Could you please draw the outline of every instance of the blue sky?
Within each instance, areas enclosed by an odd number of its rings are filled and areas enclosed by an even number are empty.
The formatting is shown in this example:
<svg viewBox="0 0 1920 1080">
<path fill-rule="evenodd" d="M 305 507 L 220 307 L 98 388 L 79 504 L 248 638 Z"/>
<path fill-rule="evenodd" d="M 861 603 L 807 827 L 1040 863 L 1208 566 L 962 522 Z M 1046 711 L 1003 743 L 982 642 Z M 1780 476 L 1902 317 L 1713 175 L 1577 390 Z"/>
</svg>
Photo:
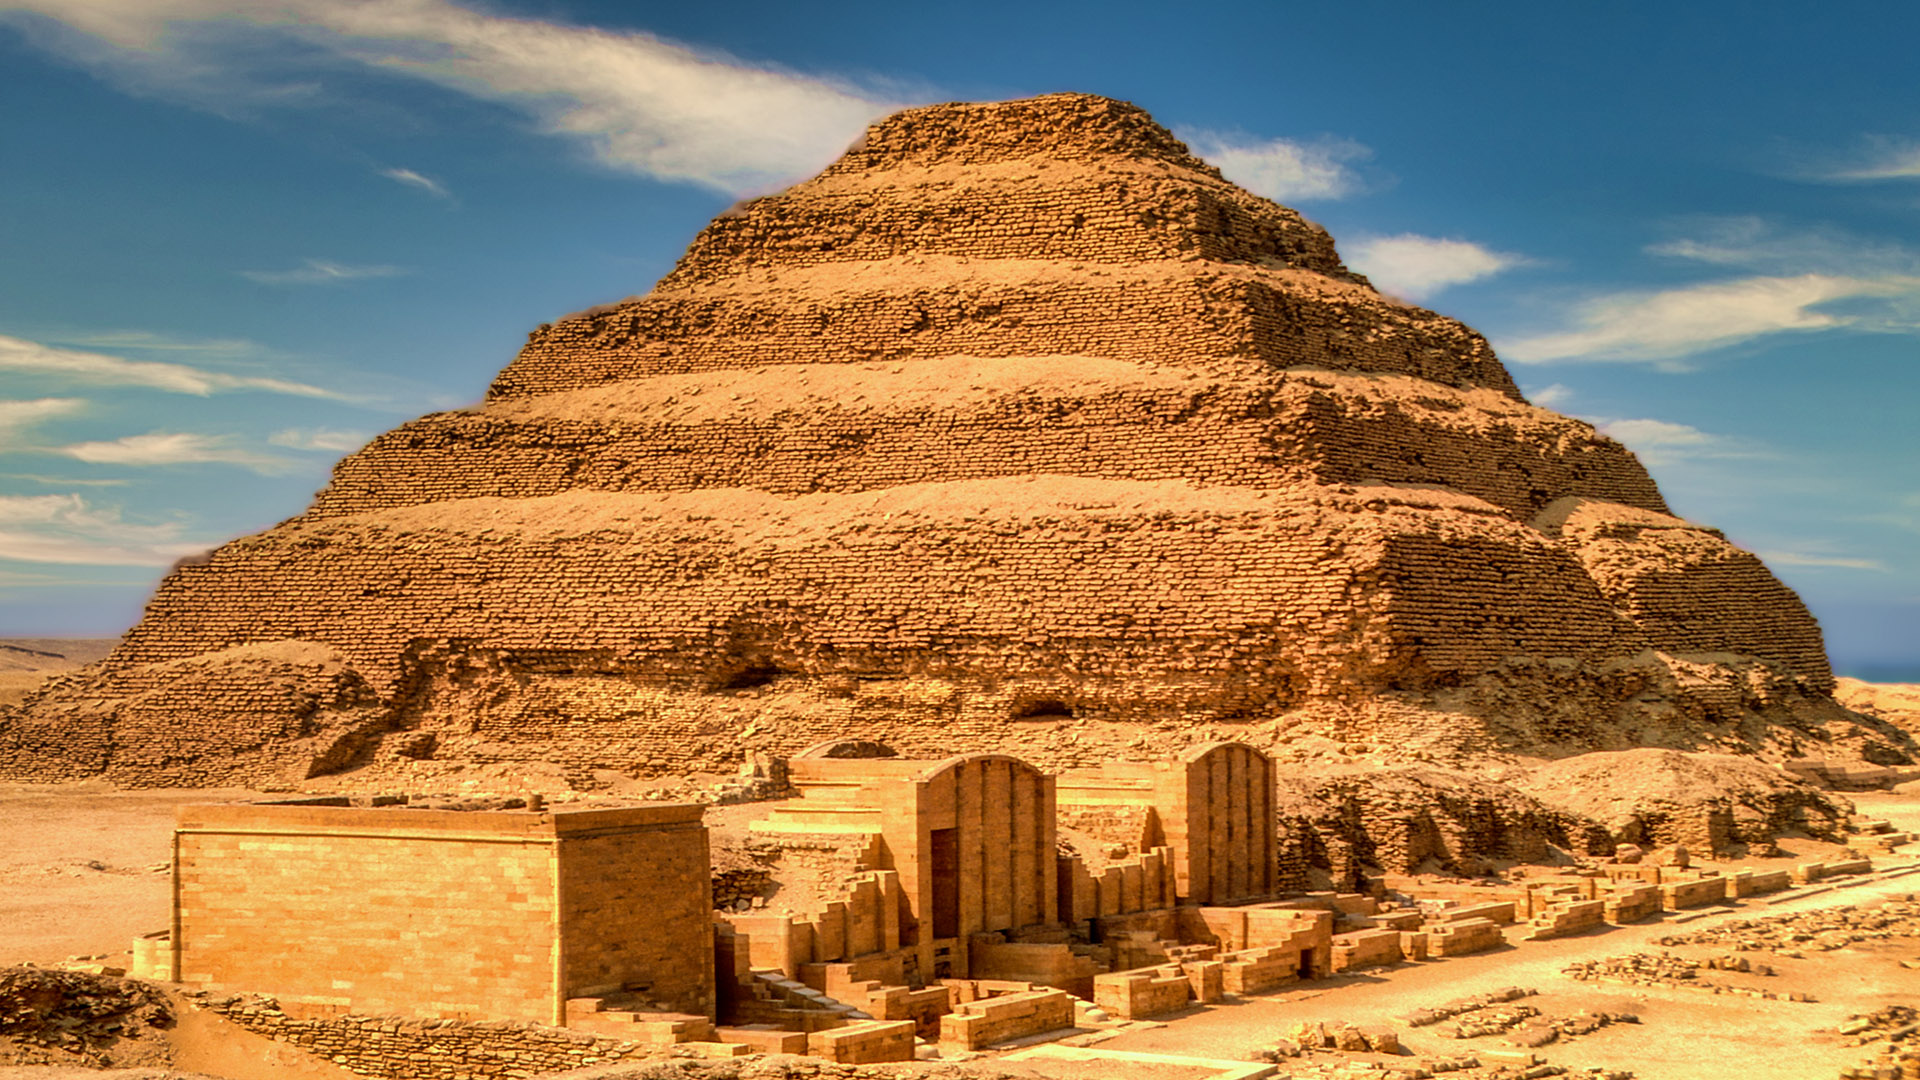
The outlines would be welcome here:
<svg viewBox="0 0 1920 1080">
<path fill-rule="evenodd" d="M 1485 331 L 1534 401 L 1595 421 L 1643 455 L 1677 511 L 1760 553 L 1816 610 L 1841 670 L 1920 679 L 1920 71 L 1920 6 L 1779 4 L 1084 4 L 663 4 L 526 0 L 0 0 L 0 544 L 0 635 L 112 634 L 127 626 L 170 561 L 299 512 L 343 451 L 419 412 L 471 403 L 538 322 L 648 289 L 707 219 L 741 196 L 776 189 L 823 166 L 872 117 L 904 104 L 1082 90 L 1137 101 L 1243 184 L 1301 209 L 1331 229 L 1348 260 L 1383 286 Z"/>
</svg>

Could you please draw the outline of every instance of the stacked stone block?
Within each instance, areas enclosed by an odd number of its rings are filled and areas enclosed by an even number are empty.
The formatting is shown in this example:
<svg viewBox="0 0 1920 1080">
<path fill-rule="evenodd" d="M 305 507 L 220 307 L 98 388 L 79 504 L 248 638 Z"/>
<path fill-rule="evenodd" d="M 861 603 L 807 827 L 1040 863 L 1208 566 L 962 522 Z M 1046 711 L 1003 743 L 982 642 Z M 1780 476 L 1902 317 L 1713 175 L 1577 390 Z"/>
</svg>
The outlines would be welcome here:
<svg viewBox="0 0 1920 1080">
<path fill-rule="evenodd" d="M 512 1020 L 565 1025 L 567 1000 L 605 994 L 636 993 L 656 1009 L 712 1018 L 714 999 L 707 843 L 698 807 L 677 805 L 572 812 L 473 812 L 311 805 L 236 804 L 182 807 L 175 837 L 175 909 L 171 940 L 172 978 L 200 989 L 242 989 L 276 995 L 286 1005 L 323 1013 L 375 1013 L 468 1020 Z"/>
</svg>

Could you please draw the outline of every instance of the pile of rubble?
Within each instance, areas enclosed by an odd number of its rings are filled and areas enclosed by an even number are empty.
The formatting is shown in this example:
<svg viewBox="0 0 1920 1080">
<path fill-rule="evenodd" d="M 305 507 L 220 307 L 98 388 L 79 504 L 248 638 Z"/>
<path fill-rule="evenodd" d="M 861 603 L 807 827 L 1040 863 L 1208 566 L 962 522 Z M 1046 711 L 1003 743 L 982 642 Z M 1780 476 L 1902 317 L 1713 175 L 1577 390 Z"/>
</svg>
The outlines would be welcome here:
<svg viewBox="0 0 1920 1080">
<path fill-rule="evenodd" d="M 1892 1005 L 1868 1014 L 1858 1014 L 1839 1024 L 1836 1030 L 1843 1036 L 1852 1037 L 1857 1045 L 1881 1043 L 1874 1055 L 1863 1065 L 1842 1070 L 1841 1080 L 1920 1080 L 1920 1021 L 1920 1011 L 1908 1006 Z"/>
<path fill-rule="evenodd" d="M 1410 1027 L 1421 1027 L 1433 1025 L 1454 1017 L 1536 995 L 1537 991 L 1529 988 L 1509 987 L 1503 989 L 1459 999 L 1437 1006 L 1418 1010 L 1402 1018 Z"/>
<path fill-rule="evenodd" d="M 1724 957 L 1702 962 L 1665 953 L 1637 953 L 1577 962 L 1562 970 L 1563 974 L 1580 981 L 1610 982 L 1633 986 L 1681 987 L 1714 993 L 1754 997 L 1770 1000 L 1813 1001 L 1812 996 L 1799 992 L 1779 992 L 1753 987 L 1718 983 L 1699 978 L 1701 970 L 1731 971 L 1764 975 L 1775 974 L 1769 966 L 1752 964 L 1739 957 Z"/>
<path fill-rule="evenodd" d="M 1466 1015 L 1459 1022 L 1440 1028 L 1440 1034 L 1451 1039 L 1466 1039 L 1507 1034 L 1515 1028 L 1541 1015 L 1540 1009 L 1527 1005 L 1508 1005 L 1489 1007 Z"/>
<path fill-rule="evenodd" d="M 1920 937 L 1920 904 L 1912 893 L 1903 898 L 1865 907 L 1848 905 L 1770 917 L 1723 922 L 1683 935 L 1660 938 L 1660 945 L 1721 944 L 1739 951 L 1770 951 L 1795 958 L 1807 951 L 1830 951 L 1863 941 L 1905 937 Z"/>
<path fill-rule="evenodd" d="M 1259 1049 L 1250 1056 L 1256 1060 L 1287 1063 L 1286 1075 L 1297 1080 L 1356 1080 L 1360 1077 L 1375 1077 L 1381 1080 L 1426 1080 L 1444 1075 L 1449 1080 L 1537 1080 L 1548 1077 L 1569 1077 L 1578 1080 L 1634 1080 L 1634 1072 L 1600 1067 L 1576 1068 L 1543 1062 L 1535 1055 L 1522 1051 L 1489 1051 L 1453 1056 L 1426 1056 L 1383 1061 L 1350 1058 L 1316 1061 L 1310 1059 L 1313 1049 L 1303 1049 L 1290 1039 L 1281 1039 L 1275 1047 Z M 1335 1025 L 1317 1025 L 1333 1029 Z"/>
<path fill-rule="evenodd" d="M 1894 1042 L 1910 1038 L 1920 1031 L 1920 1010 L 1905 1005 L 1891 1005 L 1869 1014 L 1857 1014 L 1838 1025 L 1837 1032 L 1843 1036 L 1852 1037 L 1856 1045 L 1863 1045 L 1883 1039 Z"/>
<path fill-rule="evenodd" d="M 1514 1003 L 1522 998 L 1535 995 L 1536 991 L 1514 987 L 1421 1010 L 1404 1018 L 1411 1027 L 1428 1026 L 1456 1016 L 1459 1021 L 1438 1029 L 1441 1036 L 1453 1039 L 1468 1039 L 1496 1036 L 1513 1045 L 1529 1049 L 1544 1046 L 1562 1039 L 1588 1034 L 1604 1026 L 1617 1023 L 1638 1023 L 1640 1018 L 1630 1013 L 1580 1011 L 1564 1017 L 1549 1016 L 1534 1006 Z"/>
<path fill-rule="evenodd" d="M 0 969 L 0 1064 L 29 1065 L 83 1065 L 100 1068 L 162 1063 L 166 1052 L 164 1032 L 175 1024 L 173 1011 L 164 995 L 149 984 L 102 975 L 23 966 Z"/>
<path fill-rule="evenodd" d="M 1396 1033 L 1381 1027 L 1362 1028 L 1350 1023 L 1334 1024 L 1308 1021 L 1295 1024 L 1288 1039 L 1280 1040 L 1275 1049 L 1276 1057 L 1292 1057 L 1303 1051 L 1330 1050 L 1352 1053 L 1400 1054 L 1402 1046 Z"/>
</svg>

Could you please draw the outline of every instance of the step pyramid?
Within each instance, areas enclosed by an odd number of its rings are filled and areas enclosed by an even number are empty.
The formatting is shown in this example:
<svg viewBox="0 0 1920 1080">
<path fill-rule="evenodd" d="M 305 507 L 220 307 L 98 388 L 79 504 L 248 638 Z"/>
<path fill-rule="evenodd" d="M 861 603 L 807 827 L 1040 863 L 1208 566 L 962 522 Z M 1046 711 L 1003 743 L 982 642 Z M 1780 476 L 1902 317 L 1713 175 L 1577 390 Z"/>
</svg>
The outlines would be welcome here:
<svg viewBox="0 0 1920 1080">
<path fill-rule="evenodd" d="M 912 108 L 881 121 L 820 176 L 720 214 L 649 294 L 539 326 L 478 406 L 404 423 L 343 461 L 307 513 L 175 568 L 116 653 L 0 718 L 0 773 L 178 784 L 279 781 L 369 766 L 548 762 L 572 775 L 732 770 L 749 751 L 790 752 L 829 738 L 879 738 L 910 755 L 1006 748 L 1043 764 L 1098 760 L 1222 734 L 1274 746 L 1305 735 L 1396 752 L 1572 751 L 1640 743 L 1789 746 L 1756 716 L 1836 709 L 1820 632 L 1802 603 L 1752 555 L 1673 515 L 1635 456 L 1585 423 L 1528 404 L 1483 337 L 1456 321 L 1383 295 L 1343 265 L 1328 234 L 1295 212 L 1235 187 L 1134 105 L 1064 93 L 1021 101 Z"/>
</svg>

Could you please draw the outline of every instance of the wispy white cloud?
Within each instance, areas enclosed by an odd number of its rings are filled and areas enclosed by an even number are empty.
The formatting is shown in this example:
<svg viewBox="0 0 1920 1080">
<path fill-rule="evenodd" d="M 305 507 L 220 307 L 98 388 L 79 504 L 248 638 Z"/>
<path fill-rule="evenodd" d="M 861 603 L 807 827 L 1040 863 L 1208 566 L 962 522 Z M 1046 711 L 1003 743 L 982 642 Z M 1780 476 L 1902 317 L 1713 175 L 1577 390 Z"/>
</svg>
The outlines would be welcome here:
<svg viewBox="0 0 1920 1080">
<path fill-rule="evenodd" d="M 1758 458 L 1767 456 L 1766 452 L 1741 439 L 1707 432 L 1690 425 L 1648 418 L 1609 419 L 1601 417 L 1594 422 L 1598 431 L 1626 445 L 1648 465 L 1663 465 L 1706 458 Z"/>
<path fill-rule="evenodd" d="M 33 496 L 0 495 L 0 559 L 75 565 L 162 566 L 206 548 L 206 543 L 187 539 L 185 523 L 177 520 L 155 523 L 128 522 L 117 506 L 96 507 L 81 495 L 68 493 Z"/>
<path fill-rule="evenodd" d="M 1787 227 L 1760 216 L 1710 216 L 1688 218 L 1678 223 L 1683 230 L 1673 238 L 1647 247 L 1650 254 L 1772 275 L 1814 273 L 1857 278 L 1896 278 L 1920 276 L 1920 254 L 1899 244 L 1830 227 Z"/>
<path fill-rule="evenodd" d="M 113 487 L 126 486 L 129 481 L 119 478 L 80 478 L 28 473 L 0 473 L 0 479 L 18 480 L 50 486 L 72 486 Z"/>
<path fill-rule="evenodd" d="M 1755 553 L 1766 563 L 1781 565 L 1814 568 L 1828 568 L 1884 572 L 1888 569 L 1883 562 L 1873 559 L 1790 551 L 1770 550 Z"/>
<path fill-rule="evenodd" d="M 41 398 L 22 400 L 0 400 L 0 451 L 16 446 L 19 438 L 28 428 L 53 418 L 76 414 L 86 407 L 85 400 L 70 398 Z"/>
<path fill-rule="evenodd" d="M 1792 277 L 1754 277 L 1706 283 L 1660 291 L 1620 293 L 1587 301 L 1573 308 L 1573 329 L 1499 341 L 1502 356 L 1524 364 L 1575 360 L 1649 362 L 1670 370 L 1685 370 L 1682 358 L 1781 332 L 1831 329 L 1857 323 L 1858 316 L 1823 310 L 1821 306 L 1855 298 L 1890 297 L 1920 286 L 1920 282 L 1899 282 L 1808 273 Z"/>
<path fill-rule="evenodd" d="M 348 396 L 307 384 L 278 378 L 231 374 L 172 362 L 132 360 L 106 354 L 56 347 L 0 334 L 0 369 L 54 376 L 73 383 L 102 386 L 134 386 L 200 396 L 237 391 L 260 391 L 306 397 L 346 400 Z"/>
<path fill-rule="evenodd" d="M 1423 300 L 1449 287 L 1486 278 L 1529 261 L 1522 256 L 1494 251 L 1470 241 L 1410 234 L 1363 238 L 1346 246 L 1346 262 L 1372 280 L 1383 291 L 1412 300 Z"/>
<path fill-rule="evenodd" d="M 400 276 L 409 272 L 402 268 L 385 265 L 366 265 L 358 266 L 317 259 L 305 259 L 300 267 L 277 271 L 248 270 L 240 271 L 240 275 L 258 283 L 281 285 L 335 284 L 346 281 Z"/>
<path fill-rule="evenodd" d="M 1202 129 L 1181 129 L 1176 133 L 1188 144 L 1193 153 L 1219 168 L 1226 178 L 1255 193 L 1282 203 L 1339 199 L 1362 189 L 1361 176 L 1348 164 L 1370 158 L 1372 151 L 1356 142 L 1334 139 L 1301 141 L 1278 138 L 1262 139 Z"/>
<path fill-rule="evenodd" d="M 1564 328 L 1497 339 L 1504 357 L 1517 362 L 1604 361 L 1649 363 L 1664 370 L 1689 371 L 1688 357 L 1774 335 L 1834 330 L 1908 334 L 1920 332 L 1920 253 L 1897 244 L 1829 228 L 1786 228 L 1760 217 L 1710 217 L 1685 220 L 1682 234 L 1647 247 L 1648 254 L 1700 265 L 1748 271 L 1744 276 L 1658 290 L 1630 290 L 1590 298 L 1568 307 Z"/>
<path fill-rule="evenodd" d="M 246 449 L 230 436 L 157 431 L 113 440 L 84 442 L 61 447 L 54 451 L 89 463 L 134 466 L 157 466 L 212 463 L 241 466 L 264 474 L 275 474 L 290 471 L 298 466 L 287 459 Z"/>
<path fill-rule="evenodd" d="M 389 168 L 380 170 L 381 175 L 404 185 L 415 187 L 441 199 L 451 199 L 451 194 L 443 184 L 413 170 L 404 168 Z"/>
<path fill-rule="evenodd" d="M 1920 179 L 1920 143 L 1909 140 L 1881 138 L 1870 140 L 1864 152 L 1845 165 L 1824 170 L 1816 174 L 1817 179 L 1847 182 L 1867 182 L 1889 180 Z"/>
<path fill-rule="evenodd" d="M 1576 395 L 1571 388 L 1559 383 L 1555 383 L 1539 389 L 1527 391 L 1527 398 L 1537 407 L 1548 409 L 1561 409 L 1572 401 Z"/>
<path fill-rule="evenodd" d="M 214 356 L 237 356 L 260 351 L 260 346 L 243 339 L 211 339 L 191 340 L 175 338 L 146 331 L 92 331 L 74 334 L 59 334 L 50 339 L 61 345 L 103 349 L 184 352 Z"/>
<path fill-rule="evenodd" d="M 548 134 L 581 141 L 601 163 L 624 171 L 742 194 L 766 190 L 818 170 L 844 148 L 870 120 L 896 107 L 891 94 L 837 78 L 799 74 L 680 44 L 638 31 L 614 31 L 488 13 L 445 0 L 0 0 L 0 7 L 57 21 L 27 27 L 37 41 L 122 81 L 220 111 L 229 108 L 237 93 L 309 101 L 313 82 L 291 77 L 317 58 L 415 78 L 517 110 Z M 257 71 L 274 45 L 296 45 L 280 78 Z"/>
<path fill-rule="evenodd" d="M 371 434 L 363 431 L 321 428 L 291 428 L 278 431 L 269 436 L 268 442 L 273 445 L 302 450 L 333 452 L 345 452 L 359 449 L 372 438 Z"/>
</svg>

